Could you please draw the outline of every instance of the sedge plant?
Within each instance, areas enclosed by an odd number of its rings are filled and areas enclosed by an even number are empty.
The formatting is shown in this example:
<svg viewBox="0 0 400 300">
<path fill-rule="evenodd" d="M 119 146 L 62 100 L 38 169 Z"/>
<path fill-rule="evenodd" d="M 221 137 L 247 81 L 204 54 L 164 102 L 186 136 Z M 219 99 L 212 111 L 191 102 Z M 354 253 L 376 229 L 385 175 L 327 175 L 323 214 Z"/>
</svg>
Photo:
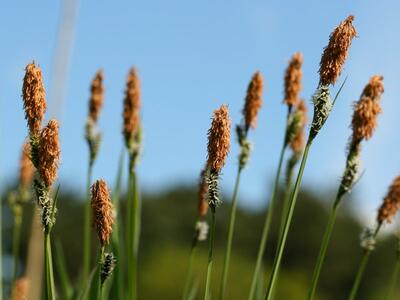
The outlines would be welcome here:
<svg viewBox="0 0 400 300">
<path fill-rule="evenodd" d="M 237 139 L 241 150 L 238 159 L 238 168 L 233 192 L 228 231 L 228 235 L 222 274 L 219 299 L 221 300 L 225 299 L 226 288 L 227 284 L 229 270 L 230 260 L 234 231 L 238 197 L 238 193 L 240 181 L 240 178 L 242 171 L 248 162 L 251 150 L 251 145 L 247 138 L 248 134 L 250 128 L 255 128 L 257 123 L 257 114 L 262 105 L 263 79 L 261 72 L 256 72 L 253 76 L 248 87 L 244 107 L 242 111 L 243 115 L 243 120 L 241 124 L 236 126 L 237 135 Z"/>
<path fill-rule="evenodd" d="M 124 101 L 123 106 L 123 133 L 126 147 L 129 157 L 128 174 L 129 172 L 128 181 L 127 206 L 126 217 L 127 222 L 126 239 L 126 247 L 128 283 L 128 297 L 133 300 L 137 299 L 137 281 L 138 255 L 140 234 L 141 214 L 141 208 L 136 168 L 138 161 L 141 148 L 141 133 L 140 110 L 141 103 L 140 94 L 140 82 L 135 68 L 131 68 L 129 72 L 127 81 Z"/>
<path fill-rule="evenodd" d="M 43 129 L 42 124 L 46 107 L 45 92 L 42 81 L 42 74 L 40 68 L 35 65 L 35 62 L 27 65 L 23 83 L 22 94 L 24 104 L 25 116 L 28 125 L 30 144 L 30 157 L 33 165 L 37 171 L 33 180 L 33 186 L 40 212 L 40 216 L 44 234 L 44 259 L 45 265 L 44 269 L 45 279 L 45 299 L 55 299 L 55 292 L 51 243 L 51 232 L 56 220 L 56 205 L 57 195 L 53 198 L 51 194 L 52 185 L 56 180 L 60 155 L 59 128 L 58 121 L 51 119 Z"/>
<path fill-rule="evenodd" d="M 325 123 L 329 116 L 333 104 L 330 94 L 330 86 L 336 82 L 343 68 L 352 40 L 356 35 L 356 31 L 353 25 L 354 16 L 349 16 L 335 28 L 330 37 L 328 45 L 324 50 L 321 59 L 319 71 L 319 83 L 316 91 L 313 96 L 314 112 L 313 118 L 308 138 L 302 157 L 301 163 L 293 190 L 290 197 L 289 206 L 285 220 L 285 224 L 282 234 L 279 239 L 277 252 L 274 261 L 265 298 L 269 300 L 272 299 L 273 293 L 281 263 L 282 258 L 297 198 L 309 151 L 314 140 Z"/>
<path fill-rule="evenodd" d="M 185 282 L 183 294 L 183 300 L 190 299 L 190 292 L 193 285 L 193 263 L 196 255 L 198 243 L 207 240 L 208 231 L 209 227 L 206 218 L 209 206 L 206 198 L 207 194 L 208 187 L 206 179 L 206 169 L 203 169 L 200 174 L 200 179 L 199 181 L 198 194 L 197 217 L 195 223 L 193 236 L 191 246 L 188 265 Z"/>
<path fill-rule="evenodd" d="M 86 197 L 84 213 L 83 247 L 82 288 L 86 285 L 89 276 L 90 266 L 91 248 L 90 227 L 91 221 L 90 198 L 90 188 L 92 177 L 93 166 L 97 157 L 101 140 L 101 134 L 97 128 L 97 123 L 104 100 L 103 73 L 100 69 L 96 73 L 91 83 L 88 115 L 85 128 L 85 138 L 87 142 L 89 150 L 89 157 L 87 173 L 87 182 Z"/>
<path fill-rule="evenodd" d="M 112 252 L 106 252 L 106 247 L 110 239 L 112 231 L 112 226 L 114 222 L 113 213 L 113 205 L 110 196 L 109 188 L 104 180 L 98 180 L 91 186 L 91 204 L 93 219 L 93 225 L 98 237 L 100 245 L 99 249 L 98 266 L 97 272 L 98 276 L 96 280 L 97 284 L 96 288 L 95 299 L 99 300 L 103 299 L 103 289 L 106 279 L 109 278 L 115 266 L 116 260 Z"/>
<path fill-rule="evenodd" d="M 316 264 L 314 270 L 311 284 L 308 295 L 308 299 L 314 299 L 319 277 L 326 254 L 336 218 L 338 207 L 344 195 L 350 192 L 354 185 L 358 180 L 360 172 L 361 141 L 371 139 L 377 125 L 377 117 L 381 112 L 380 99 L 384 90 L 383 81 L 383 77 L 375 75 L 370 80 L 361 94 L 359 101 L 355 103 L 351 126 L 352 130 L 344 173 L 331 209 Z"/>
<path fill-rule="evenodd" d="M 219 109 L 215 110 L 213 116 L 211 126 L 208 132 L 208 141 L 207 150 L 208 154 L 206 174 L 208 189 L 207 195 L 208 197 L 208 202 L 211 213 L 211 221 L 209 241 L 208 261 L 206 283 L 204 299 L 209 299 L 211 290 L 211 284 L 213 261 L 213 252 L 215 236 L 216 216 L 216 209 L 221 203 L 219 192 L 219 180 L 220 174 L 230 150 L 230 131 L 231 123 L 227 106 L 223 104 Z"/>
<path fill-rule="evenodd" d="M 279 180 L 285 151 L 299 125 L 299 120 L 297 116 L 292 116 L 292 108 L 298 104 L 298 96 L 301 90 L 302 86 L 301 82 L 302 78 L 302 71 L 301 69 L 303 61 L 302 53 L 295 53 L 292 57 L 286 70 L 284 80 L 284 103 L 288 106 L 286 121 L 284 137 L 279 159 L 278 166 L 276 173 L 269 207 L 266 214 L 256 261 L 256 264 L 252 279 L 251 286 L 248 299 L 251 300 L 255 297 L 255 293 L 261 270 L 262 262 L 264 255 L 270 226 L 272 219 L 274 209 L 276 202 L 279 185 Z"/>
<path fill-rule="evenodd" d="M 379 208 L 376 220 L 376 224 L 373 229 L 367 228 L 363 233 L 361 237 L 361 248 L 363 249 L 363 253 L 360 264 L 357 271 L 352 287 L 348 300 L 352 300 L 356 299 L 359 288 L 361 282 L 367 265 L 371 254 L 375 248 L 377 235 L 384 224 L 391 223 L 400 207 L 400 176 L 397 176 L 393 181 L 388 190 L 388 192 Z"/>
</svg>

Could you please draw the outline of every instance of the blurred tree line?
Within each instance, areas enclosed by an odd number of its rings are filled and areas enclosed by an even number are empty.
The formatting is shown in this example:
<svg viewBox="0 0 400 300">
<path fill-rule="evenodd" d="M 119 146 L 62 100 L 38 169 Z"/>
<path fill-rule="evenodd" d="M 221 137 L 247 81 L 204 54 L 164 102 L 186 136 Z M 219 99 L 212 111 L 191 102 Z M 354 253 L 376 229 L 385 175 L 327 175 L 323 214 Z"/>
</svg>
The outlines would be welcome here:
<svg viewBox="0 0 400 300">
<path fill-rule="evenodd" d="M 185 281 L 190 245 L 197 212 L 197 188 L 193 186 L 177 186 L 168 190 L 154 194 L 144 193 L 143 197 L 142 214 L 142 229 L 140 249 L 139 299 L 180 299 Z M 285 253 L 277 291 L 275 299 L 305 299 L 327 219 L 327 208 L 324 201 L 311 191 L 303 188 L 299 198 Z M 338 218 L 328 253 L 327 259 L 322 271 L 318 292 L 318 299 L 347 299 L 361 256 L 359 237 L 363 229 L 349 208 L 344 205 Z M 228 282 L 228 299 L 247 299 L 264 218 L 265 211 L 250 211 L 240 207 L 238 211 L 233 247 L 232 260 Z M 58 212 L 53 241 L 60 241 L 63 247 L 68 271 L 73 281 L 77 282 L 82 260 L 83 198 L 76 193 L 67 193 L 63 190 L 58 199 Z M 380 239 L 368 265 L 359 295 L 359 299 L 384 299 L 395 260 L 396 240 L 389 236 Z M 217 211 L 217 226 L 213 281 L 214 294 L 218 291 L 229 216 L 230 204 L 224 196 L 224 203 Z M 11 262 L 11 215 L 4 200 L 3 202 L 3 223 L 4 270 L 5 276 L 10 276 Z M 274 218 L 267 245 L 267 252 L 264 262 L 264 284 L 266 284 L 276 247 L 279 227 L 280 214 Z M 198 287 L 198 300 L 203 298 L 207 260 L 207 242 L 202 242 L 197 257 L 195 265 Z M 25 209 L 20 258 L 23 267 L 26 259 L 33 206 L 31 202 Z M 97 253 L 93 246 L 93 267 Z M 97 241 L 93 233 L 93 245 L 97 245 Z M 240 199 L 239 203 L 244 204 L 247 199 Z"/>
</svg>

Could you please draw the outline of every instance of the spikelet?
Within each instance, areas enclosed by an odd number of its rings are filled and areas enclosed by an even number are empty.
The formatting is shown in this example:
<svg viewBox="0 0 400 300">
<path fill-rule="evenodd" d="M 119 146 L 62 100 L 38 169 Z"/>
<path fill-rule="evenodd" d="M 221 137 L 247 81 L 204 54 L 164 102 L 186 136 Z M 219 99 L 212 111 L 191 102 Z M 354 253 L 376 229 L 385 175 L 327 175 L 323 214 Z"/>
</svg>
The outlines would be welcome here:
<svg viewBox="0 0 400 300">
<path fill-rule="evenodd" d="M 28 299 L 29 282 L 28 278 L 24 277 L 22 277 L 15 280 L 12 290 L 12 299 L 15 300 L 24 300 Z"/>
<path fill-rule="evenodd" d="M 208 170 L 204 169 L 201 172 L 200 177 L 198 191 L 198 213 L 199 217 L 203 217 L 206 216 L 208 209 L 208 202 L 206 198 L 207 196 L 208 187 L 206 179 L 207 173 L 206 175 L 207 171 Z"/>
<path fill-rule="evenodd" d="M 384 199 L 378 211 L 377 220 L 379 224 L 383 224 L 384 222 L 389 223 L 392 221 L 395 215 L 400 207 L 400 176 L 399 176 L 394 179 L 394 180 L 389 189 L 388 193 Z"/>
<path fill-rule="evenodd" d="M 104 97 L 103 76 L 103 72 L 102 70 L 98 70 L 95 75 L 95 76 L 92 81 L 91 88 L 90 87 L 91 95 L 89 101 L 89 115 L 88 117 L 96 123 L 98 119 L 100 112 L 104 102 Z"/>
<path fill-rule="evenodd" d="M 290 142 L 290 147 L 294 153 L 299 154 L 303 151 L 305 143 L 305 128 L 307 124 L 308 120 L 307 115 L 307 107 L 304 101 L 305 100 L 299 100 L 298 104 L 294 113 L 295 116 L 296 114 L 299 118 L 299 124 L 297 130 L 296 130 L 294 135 Z"/>
<path fill-rule="evenodd" d="M 284 103 L 288 105 L 289 107 L 296 106 L 299 100 L 299 94 L 302 88 L 302 82 L 301 84 L 302 76 L 302 72 L 301 68 L 303 63 L 303 57 L 301 53 L 297 51 L 292 57 L 286 70 L 284 80 Z"/>
<path fill-rule="evenodd" d="M 256 72 L 253 76 L 249 84 L 245 100 L 245 104 L 242 112 L 244 117 L 245 125 L 245 131 L 247 132 L 250 127 L 255 129 L 257 122 L 257 116 L 258 112 L 262 105 L 263 81 L 263 77 L 260 72 Z"/>
<path fill-rule="evenodd" d="M 339 202 L 341 197 L 345 194 L 350 192 L 354 185 L 360 177 L 361 161 L 360 157 L 361 155 L 361 146 L 360 142 L 355 144 L 351 144 L 349 150 L 346 161 L 346 165 L 344 173 L 342 177 L 338 192 L 337 203 Z"/>
<path fill-rule="evenodd" d="M 32 163 L 30 159 L 30 153 L 31 149 L 30 145 L 28 142 L 24 143 L 23 148 L 21 155 L 20 162 L 20 185 L 24 188 L 28 187 L 31 184 L 34 172 L 34 168 Z"/>
<path fill-rule="evenodd" d="M 57 177 L 58 166 L 60 158 L 60 147 L 59 136 L 58 132 L 59 128 L 58 122 L 54 119 L 49 121 L 47 126 L 43 128 L 40 134 L 40 140 L 38 150 L 38 172 L 46 187 L 49 187 L 53 184 Z"/>
<path fill-rule="evenodd" d="M 363 139 L 367 140 L 371 138 L 375 129 L 377 125 L 377 117 L 382 111 L 380 104 L 380 99 L 384 91 L 383 78 L 382 76 L 376 75 L 371 78 L 369 82 L 365 87 L 360 97 L 360 100 L 354 104 L 354 111 L 351 125 L 353 130 L 352 143 L 353 144 L 361 142 Z"/>
<path fill-rule="evenodd" d="M 141 105 L 140 94 L 140 84 L 136 69 L 132 67 L 128 75 L 125 94 L 123 112 L 123 133 L 125 138 L 125 142 L 128 149 L 131 149 L 133 140 L 138 133 L 140 129 L 140 109 Z"/>
<path fill-rule="evenodd" d="M 319 71 L 320 79 L 320 85 L 327 85 L 334 84 L 339 76 L 341 72 L 348 54 L 348 52 L 352 42 L 352 40 L 357 34 L 356 30 L 353 25 L 354 16 L 350 15 L 336 27 L 330 36 L 328 45 L 325 47 L 321 58 Z"/>
<path fill-rule="evenodd" d="M 98 180 L 91 186 L 91 204 L 93 215 L 93 226 L 97 233 L 101 246 L 108 244 L 111 234 L 112 230 L 112 226 L 114 222 L 113 217 L 113 206 L 110 197 L 110 192 L 106 183 L 104 180 Z"/>
<path fill-rule="evenodd" d="M 22 95 L 24 103 L 25 117 L 27 121 L 30 133 L 30 135 L 35 135 L 39 134 L 46 109 L 45 92 L 43 85 L 42 78 L 42 73 L 39 67 L 36 66 L 34 62 L 27 65 L 25 69 L 26 72 L 24 78 L 23 82 Z"/>
<path fill-rule="evenodd" d="M 113 254 L 114 253 L 105 253 L 104 256 L 104 262 L 102 263 L 101 270 L 101 275 L 100 273 L 101 280 L 101 284 L 104 284 L 105 280 L 110 277 L 114 269 L 116 264 L 116 260 Z"/>
<path fill-rule="evenodd" d="M 230 150 L 230 131 L 231 123 L 229 115 L 227 105 L 222 105 L 219 109 L 215 110 L 214 113 L 212 122 L 211 127 L 208 132 L 208 160 L 207 164 L 210 169 L 211 173 L 219 174 L 221 170 L 225 163 L 225 161 Z"/>
</svg>

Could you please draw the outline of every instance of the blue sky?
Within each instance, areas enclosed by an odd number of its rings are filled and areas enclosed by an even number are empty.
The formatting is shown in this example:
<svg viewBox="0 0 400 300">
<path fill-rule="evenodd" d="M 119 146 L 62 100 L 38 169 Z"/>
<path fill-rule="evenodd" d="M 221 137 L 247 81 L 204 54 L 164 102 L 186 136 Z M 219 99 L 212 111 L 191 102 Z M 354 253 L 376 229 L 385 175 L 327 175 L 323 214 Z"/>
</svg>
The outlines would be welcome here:
<svg viewBox="0 0 400 300">
<path fill-rule="evenodd" d="M 333 28 L 349 14 L 354 14 L 359 37 L 354 40 L 341 80 L 348 74 L 348 80 L 339 100 L 323 130 L 314 143 L 305 173 L 304 183 L 318 191 L 327 188 L 336 188 L 344 166 L 346 142 L 350 133 L 351 103 L 356 100 L 371 75 L 384 74 L 386 90 L 382 102 L 384 111 L 375 135 L 363 148 L 363 166 L 365 173 L 357 188 L 356 206 L 363 215 L 373 215 L 391 181 L 400 172 L 398 122 L 400 88 L 398 81 L 400 42 L 398 35 L 400 27 L 399 1 L 204 1 L 80 1 L 64 102 L 59 108 L 58 99 L 51 99 L 52 65 L 57 37 L 61 6 L 60 1 L 21 2 L 4 2 L 0 11 L 0 33 L 3 42 L 0 48 L 0 132 L 2 143 L 0 159 L 2 184 L 11 182 L 17 173 L 20 148 L 27 131 L 22 108 L 21 89 L 25 65 L 34 59 L 42 68 L 48 96 L 49 110 L 48 117 L 56 116 L 61 120 L 62 162 L 60 169 L 60 181 L 65 188 L 75 187 L 84 190 L 87 164 L 87 146 L 83 138 L 83 128 L 86 117 L 90 82 L 96 70 L 102 68 L 105 74 L 106 98 L 99 125 L 103 134 L 101 150 L 95 166 L 94 178 L 102 177 L 113 183 L 119 153 L 122 146 L 121 125 L 122 100 L 126 75 L 131 65 L 137 66 L 142 83 L 144 150 L 139 169 L 141 184 L 145 190 L 153 192 L 176 183 L 191 183 L 195 181 L 206 156 L 206 134 L 213 110 L 224 103 L 228 105 L 234 125 L 240 121 L 244 95 L 248 82 L 255 71 L 260 70 L 265 78 L 264 105 L 259 116 L 258 128 L 249 135 L 255 147 L 250 163 L 244 173 L 240 190 L 242 205 L 257 208 L 264 206 L 268 197 L 282 139 L 286 107 L 282 106 L 283 74 L 288 60 L 295 51 L 302 51 L 304 56 L 304 88 L 301 95 L 309 100 L 318 82 L 317 72 L 320 55 Z M 230 195 L 233 185 L 237 162 L 238 147 L 234 142 L 231 154 L 223 173 L 222 188 Z"/>
</svg>

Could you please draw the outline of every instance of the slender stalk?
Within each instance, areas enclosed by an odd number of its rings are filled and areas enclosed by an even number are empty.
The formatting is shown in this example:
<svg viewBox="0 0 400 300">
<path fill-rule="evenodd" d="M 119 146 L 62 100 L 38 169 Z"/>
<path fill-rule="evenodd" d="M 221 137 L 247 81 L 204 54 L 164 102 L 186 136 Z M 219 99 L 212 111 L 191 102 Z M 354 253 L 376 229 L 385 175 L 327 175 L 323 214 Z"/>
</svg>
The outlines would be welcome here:
<svg viewBox="0 0 400 300">
<path fill-rule="evenodd" d="M 105 247 L 103 246 L 100 247 L 99 259 L 99 263 L 98 269 L 99 267 L 98 278 L 98 295 L 97 299 L 100 300 L 104 299 L 103 298 L 103 286 L 104 286 L 102 282 L 101 281 L 101 271 L 104 261 L 104 257 Z"/>
<path fill-rule="evenodd" d="M 140 233 L 140 211 L 139 194 L 137 182 L 136 172 L 132 171 L 129 175 L 129 182 L 128 205 L 127 211 L 128 217 L 128 240 L 128 283 L 129 299 L 133 300 L 137 299 L 137 273 L 138 253 Z"/>
<path fill-rule="evenodd" d="M 208 265 L 207 271 L 206 284 L 204 299 L 204 300 L 208 300 L 209 298 L 210 291 L 211 285 L 212 266 L 213 264 L 213 252 L 215 233 L 215 222 L 216 224 L 215 208 L 211 207 L 211 211 L 212 220 L 211 225 L 211 229 L 209 243 Z"/>
<path fill-rule="evenodd" d="M 56 299 L 55 298 L 55 294 L 54 277 L 53 273 L 52 254 L 50 236 L 50 232 L 45 232 L 44 236 L 44 240 L 45 262 L 45 299 L 50 300 Z"/>
<path fill-rule="evenodd" d="M 400 268 L 400 253 L 398 252 L 397 251 L 396 259 L 396 263 L 391 277 L 390 284 L 389 293 L 388 291 L 387 299 L 395 299 L 394 294 L 395 296 L 396 285 L 398 281 L 399 274 Z"/>
<path fill-rule="evenodd" d="M 193 239 L 191 246 L 190 254 L 187 272 L 186 275 L 186 282 L 184 288 L 183 297 L 182 299 L 184 300 L 189 299 L 190 286 L 192 281 L 192 274 L 193 262 L 197 251 L 197 247 L 198 241 L 196 235 Z"/>
<path fill-rule="evenodd" d="M 290 190 L 292 185 L 293 171 L 289 173 L 288 176 L 286 183 L 285 188 L 283 199 L 283 206 L 282 211 L 280 224 L 279 235 L 278 235 L 280 238 L 283 233 L 285 223 L 285 219 L 288 212 L 289 206 L 289 202 Z"/>
<path fill-rule="evenodd" d="M 319 277 L 326 254 L 328 246 L 333 229 L 336 218 L 337 210 L 338 205 L 341 199 L 337 197 L 335 202 L 330 213 L 327 225 L 325 231 L 317 260 L 316 266 L 315 266 L 313 274 L 311 286 L 309 290 L 308 298 L 309 300 L 314 299 Z"/>
<path fill-rule="evenodd" d="M 355 280 L 352 287 L 350 295 L 348 299 L 350 300 L 354 300 L 357 294 L 365 269 L 372 251 L 373 250 L 367 249 L 365 250 L 364 251 L 363 256 L 357 272 Z M 380 227 L 380 225 L 378 225 L 374 233 L 373 238 L 375 239 L 379 231 Z"/>
<path fill-rule="evenodd" d="M 240 177 L 242 169 L 239 165 L 238 169 L 234 188 L 232 201 L 232 205 L 230 215 L 227 244 L 225 252 L 225 257 L 223 266 L 223 270 L 220 291 L 220 295 L 219 299 L 222 300 L 225 298 L 225 294 L 228 276 L 231 252 L 235 222 L 237 208 L 239 184 L 240 182 Z"/>
<path fill-rule="evenodd" d="M 89 162 L 87 173 L 86 199 L 85 203 L 84 218 L 83 254 L 83 258 L 82 281 L 82 288 L 86 285 L 89 275 L 90 264 L 91 240 L 90 228 L 91 220 L 90 194 L 90 187 L 92 176 L 93 164 Z"/>
<path fill-rule="evenodd" d="M 18 266 L 19 257 L 19 253 L 20 239 L 21 233 L 22 213 L 22 206 L 18 206 L 20 207 L 15 209 L 18 211 L 14 213 L 14 221 L 13 236 L 13 240 L 12 249 L 14 261 L 13 262 L 13 272 L 12 283 L 13 281 L 14 283 L 17 278 Z"/>
<path fill-rule="evenodd" d="M 278 245 L 278 249 L 277 256 L 275 257 L 271 276 L 269 282 L 267 292 L 264 299 L 268 300 L 272 299 L 272 293 L 277 279 L 277 275 L 280 268 L 281 261 L 289 229 L 293 215 L 296 202 L 298 194 L 308 155 L 312 142 L 312 138 L 309 138 L 306 145 L 303 155 L 299 171 L 292 194 L 291 193 L 289 208 L 288 213 L 286 217 L 284 229 Z"/>
<path fill-rule="evenodd" d="M 266 244 L 270 226 L 272 219 L 274 209 L 276 202 L 279 185 L 279 180 L 281 172 L 284 155 L 286 147 L 286 140 L 282 146 L 277 170 L 275 178 L 273 190 L 272 192 L 270 204 L 267 210 L 266 216 L 263 229 L 261 240 L 258 252 L 255 269 L 252 280 L 251 287 L 248 299 L 253 300 L 255 293 L 256 289 L 257 281 L 261 268 L 263 258 L 265 251 Z"/>
</svg>

